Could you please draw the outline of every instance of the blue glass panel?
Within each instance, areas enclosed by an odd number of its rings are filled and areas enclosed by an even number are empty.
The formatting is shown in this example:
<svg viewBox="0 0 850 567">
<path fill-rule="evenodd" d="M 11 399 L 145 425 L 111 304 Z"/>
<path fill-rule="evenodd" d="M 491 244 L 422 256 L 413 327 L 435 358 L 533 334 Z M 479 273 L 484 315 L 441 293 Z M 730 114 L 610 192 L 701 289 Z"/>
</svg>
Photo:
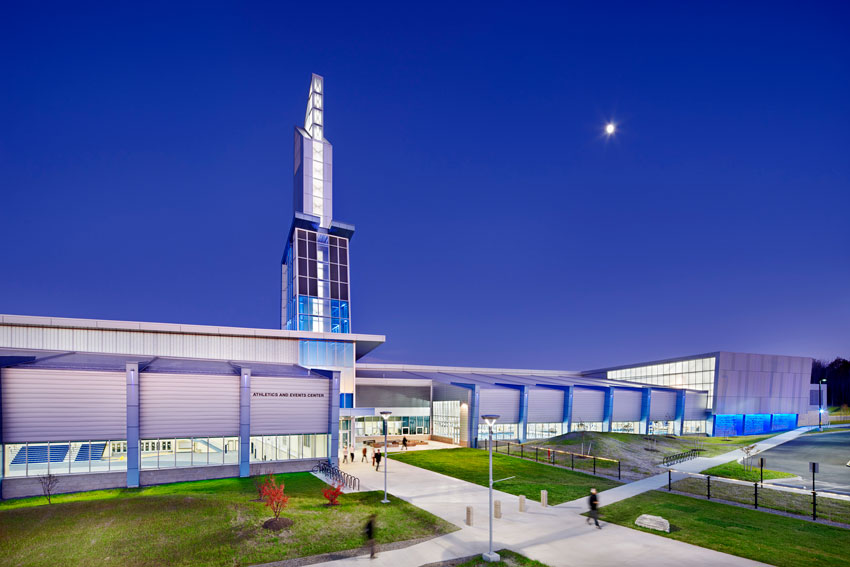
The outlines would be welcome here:
<svg viewBox="0 0 850 567">
<path fill-rule="evenodd" d="M 735 436 L 743 434 L 744 427 L 742 414 L 719 414 L 715 416 L 714 436 Z"/>
<path fill-rule="evenodd" d="M 770 414 L 746 414 L 744 418 L 744 434 L 747 435 L 765 433 L 770 432 Z"/>
<path fill-rule="evenodd" d="M 341 332 L 344 333 L 349 333 L 350 331 L 349 320 L 347 319 L 341 319 Z"/>
<path fill-rule="evenodd" d="M 340 313 L 340 317 L 343 318 L 349 318 L 349 306 L 348 301 L 340 301 L 339 303 Z"/>
<path fill-rule="evenodd" d="M 797 414 L 774 414 L 771 427 L 771 431 L 780 431 L 794 429 L 797 425 Z"/>
</svg>

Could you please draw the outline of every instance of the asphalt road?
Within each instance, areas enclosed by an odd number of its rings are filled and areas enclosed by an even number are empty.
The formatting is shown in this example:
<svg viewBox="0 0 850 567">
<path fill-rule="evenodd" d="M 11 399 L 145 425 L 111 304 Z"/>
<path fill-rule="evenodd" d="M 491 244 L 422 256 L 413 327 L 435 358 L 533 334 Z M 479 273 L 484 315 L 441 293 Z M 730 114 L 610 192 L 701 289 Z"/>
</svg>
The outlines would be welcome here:
<svg viewBox="0 0 850 567">
<path fill-rule="evenodd" d="M 850 467 L 846 466 L 850 458 L 850 430 L 841 432 L 803 435 L 793 440 L 758 454 L 765 459 L 765 468 L 795 474 L 802 477 L 803 481 L 784 480 L 776 482 L 784 485 L 800 487 L 811 490 L 812 476 L 809 467 L 809 462 L 818 462 L 820 471 L 816 476 L 816 489 L 827 490 L 850 494 Z"/>
</svg>

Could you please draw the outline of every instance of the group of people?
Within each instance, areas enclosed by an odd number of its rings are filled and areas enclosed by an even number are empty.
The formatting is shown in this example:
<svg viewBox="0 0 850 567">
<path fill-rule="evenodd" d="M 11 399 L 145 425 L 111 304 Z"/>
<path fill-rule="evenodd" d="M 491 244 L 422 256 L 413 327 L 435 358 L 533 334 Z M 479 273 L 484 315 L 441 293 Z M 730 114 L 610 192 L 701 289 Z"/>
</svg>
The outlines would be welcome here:
<svg viewBox="0 0 850 567">
<path fill-rule="evenodd" d="M 355 463 L 355 449 L 354 445 L 350 445 L 343 448 L 342 463 Z M 375 467 L 376 471 L 379 470 L 381 461 L 384 457 L 380 448 L 373 447 L 371 453 L 371 464 Z M 368 454 L 368 448 L 365 444 L 362 448 L 362 456 L 360 462 L 368 462 L 367 456 Z M 402 440 L 402 450 L 408 450 L 408 440 L 405 435 Z"/>
</svg>

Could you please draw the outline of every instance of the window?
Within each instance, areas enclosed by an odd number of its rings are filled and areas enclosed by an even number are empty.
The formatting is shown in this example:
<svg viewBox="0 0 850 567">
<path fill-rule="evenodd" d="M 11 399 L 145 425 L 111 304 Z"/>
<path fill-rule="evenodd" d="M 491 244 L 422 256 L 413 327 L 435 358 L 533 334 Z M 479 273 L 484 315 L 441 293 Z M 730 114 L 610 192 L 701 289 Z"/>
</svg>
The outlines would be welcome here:
<svg viewBox="0 0 850 567">
<path fill-rule="evenodd" d="M 48 474 L 83 474 L 126 470 L 126 441 L 94 440 L 86 441 L 34 442 L 7 444 L 3 447 L 3 476 L 10 477 L 42 476 Z"/>
<path fill-rule="evenodd" d="M 291 435 L 280 435 L 250 436 L 250 462 L 280 461 L 302 459 L 324 458 L 328 457 L 328 443 L 330 438 L 328 434 L 295 434 Z"/>
</svg>

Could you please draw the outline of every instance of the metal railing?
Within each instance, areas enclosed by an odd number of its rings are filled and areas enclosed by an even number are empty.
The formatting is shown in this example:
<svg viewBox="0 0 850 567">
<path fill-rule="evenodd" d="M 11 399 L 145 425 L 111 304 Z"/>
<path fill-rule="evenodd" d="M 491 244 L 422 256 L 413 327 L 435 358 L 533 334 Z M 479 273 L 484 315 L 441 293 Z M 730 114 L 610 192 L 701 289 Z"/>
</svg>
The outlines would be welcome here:
<svg viewBox="0 0 850 567">
<path fill-rule="evenodd" d="M 850 525 L 850 496 L 826 491 L 819 491 L 768 483 L 755 482 L 682 471 L 670 468 L 668 474 L 667 491 L 674 491 L 690 495 L 751 506 L 755 509 L 769 509 L 802 516 L 811 516 L 812 520 L 820 518 Z"/>
<path fill-rule="evenodd" d="M 341 484 L 343 487 L 359 491 L 360 489 L 360 479 L 343 471 L 326 460 L 319 463 L 312 468 L 312 472 L 316 472 L 323 475 L 336 484 Z"/>
<path fill-rule="evenodd" d="M 680 463 L 692 459 L 697 458 L 704 449 L 692 449 L 687 451 L 663 457 L 662 462 L 662 466 L 667 466 Z"/>
<path fill-rule="evenodd" d="M 546 447 L 541 447 L 505 441 L 493 440 L 493 449 L 495 453 L 500 453 L 557 466 L 567 467 L 573 470 L 578 470 L 596 475 L 598 468 L 613 468 L 616 463 L 617 471 L 617 478 L 621 480 L 621 464 L 620 460 L 577 453 Z M 486 451 L 488 440 L 482 440 L 478 442 Z"/>
</svg>

